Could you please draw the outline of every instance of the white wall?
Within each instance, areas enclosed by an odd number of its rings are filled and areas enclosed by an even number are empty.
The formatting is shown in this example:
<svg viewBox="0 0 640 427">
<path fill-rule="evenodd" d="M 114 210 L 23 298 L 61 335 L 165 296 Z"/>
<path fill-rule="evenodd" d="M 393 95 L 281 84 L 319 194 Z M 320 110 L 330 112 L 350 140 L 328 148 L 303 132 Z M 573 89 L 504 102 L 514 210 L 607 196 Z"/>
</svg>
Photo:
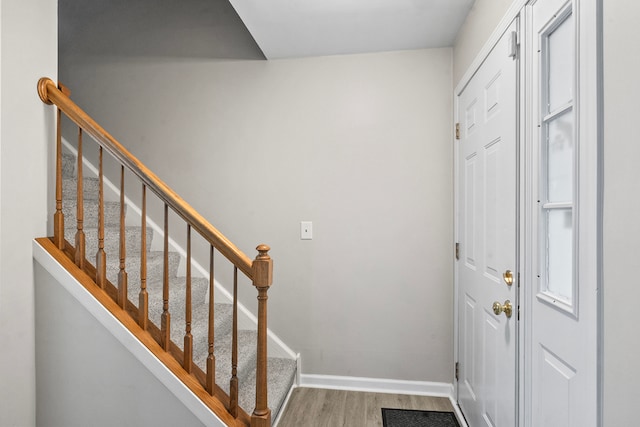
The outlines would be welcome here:
<svg viewBox="0 0 640 427">
<path fill-rule="evenodd" d="M 53 109 L 44 105 L 37 96 L 36 87 L 38 78 L 46 75 L 55 79 L 57 74 L 57 2 L 49 0 L 3 0 L 0 4 L 1 109 L 0 120 L 0 193 L 1 199 L 0 222 L 0 340 L 2 347 L 0 354 L 0 426 L 35 426 L 35 384 L 33 278 L 31 243 L 33 237 L 46 235 L 47 214 L 46 193 L 48 166 L 48 152 L 53 140 Z"/>
<path fill-rule="evenodd" d="M 514 1 L 512 0 L 476 0 L 458 34 L 454 45 L 453 76 L 454 87 L 458 84 L 465 73 L 487 40 L 509 8 Z"/>
<path fill-rule="evenodd" d="M 64 287 L 40 262 L 35 262 L 36 349 L 37 397 L 37 425 L 45 427 L 178 426 L 223 426 L 221 422 L 207 410 L 199 409 L 200 416 L 206 416 L 207 424 L 200 419 L 160 380 L 132 352 L 140 354 L 141 350 L 128 347 L 113 335 L 103 324 L 108 314 L 102 314 L 100 322 L 90 311 L 98 308 L 86 308 L 75 298 L 92 299 L 80 284 L 68 278 Z M 39 258 L 48 261 L 42 250 Z M 92 302 L 105 312 L 100 303 Z M 73 287 L 73 296 L 66 287 Z M 147 358 L 155 359 L 151 354 Z"/>
<path fill-rule="evenodd" d="M 452 357 L 452 240 L 451 49 L 443 49 L 274 61 L 195 61 L 171 59 L 82 58 L 77 62 L 61 60 L 61 73 L 75 100 L 252 258 L 257 243 L 270 243 L 275 264 L 275 282 L 270 292 L 269 326 L 295 350 L 302 352 L 304 373 L 450 382 Z M 314 221 L 314 240 L 299 240 L 300 220 Z M 242 300 L 255 301 L 255 291 L 246 287 Z"/>
<path fill-rule="evenodd" d="M 633 403 L 640 401 L 640 367 L 637 362 L 640 354 L 640 342 L 634 329 L 638 322 L 634 305 L 640 298 L 637 274 L 640 269 L 640 264 L 634 244 L 640 233 L 640 198 L 640 181 L 638 173 L 638 160 L 640 156 L 640 145 L 633 130 L 640 88 L 637 73 L 640 68 L 640 57 L 630 51 L 630 47 L 640 46 L 640 35 L 637 24 L 637 18 L 640 14 L 640 3 L 630 0 L 605 0 L 603 4 L 604 48 L 604 114 L 605 124 L 604 147 L 605 190 L 604 199 L 604 415 L 604 427 L 635 424 L 638 416 Z"/>
</svg>

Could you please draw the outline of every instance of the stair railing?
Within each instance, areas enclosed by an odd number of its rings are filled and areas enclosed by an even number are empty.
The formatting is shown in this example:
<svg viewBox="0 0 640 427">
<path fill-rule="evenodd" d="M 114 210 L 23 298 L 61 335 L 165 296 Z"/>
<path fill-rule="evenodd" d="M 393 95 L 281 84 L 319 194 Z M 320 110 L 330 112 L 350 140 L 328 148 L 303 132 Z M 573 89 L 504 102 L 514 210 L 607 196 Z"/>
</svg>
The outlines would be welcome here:
<svg viewBox="0 0 640 427">
<path fill-rule="evenodd" d="M 236 422 L 253 427 L 270 427 L 272 414 L 267 403 L 267 294 L 272 282 L 273 262 L 268 253 L 270 247 L 264 244 L 257 247 L 258 254 L 253 261 L 249 258 L 116 140 L 70 99 L 68 89 L 62 85 L 58 86 L 51 79 L 43 77 L 38 81 L 37 90 L 43 103 L 57 106 L 55 209 L 53 244 L 61 251 L 66 252 L 73 262 L 95 279 L 95 284 L 103 290 L 111 289 L 112 298 L 120 308 L 127 311 L 142 330 L 150 333 L 162 348 L 176 359 L 187 374 L 196 378 L 198 382 L 182 381 L 199 396 L 202 390 L 193 390 L 199 386 L 211 396 L 219 399 Z M 255 408 L 250 418 L 238 405 L 237 351 L 237 319 L 238 269 L 251 280 L 258 292 L 256 387 Z M 215 383 L 214 331 L 214 251 L 219 252 L 234 265 L 232 368 L 229 397 Z M 193 363 L 193 346 L 191 334 L 191 230 L 200 234 L 210 245 L 208 349 L 205 372 Z M 170 330 L 168 261 L 168 214 L 169 208 L 187 223 L 186 321 L 183 352 L 171 341 Z M 164 204 L 164 247 L 163 310 L 159 329 L 148 320 L 148 298 L 146 286 L 146 199 L 147 189 L 153 192 Z M 142 215 L 140 290 L 138 308 L 127 300 L 127 276 L 125 260 L 124 193 L 124 173 L 126 167 L 142 182 Z M 120 211 L 120 256 L 117 288 L 106 280 L 106 255 L 104 249 L 104 216 L 103 149 L 121 164 Z M 82 133 L 89 134 L 99 145 L 98 247 L 95 266 L 85 261 L 85 239 L 83 227 Z M 78 126 L 77 195 L 77 230 L 74 247 L 64 238 L 62 140 L 61 122 L 62 112 Z M 219 406 L 208 404 L 217 413 Z"/>
</svg>

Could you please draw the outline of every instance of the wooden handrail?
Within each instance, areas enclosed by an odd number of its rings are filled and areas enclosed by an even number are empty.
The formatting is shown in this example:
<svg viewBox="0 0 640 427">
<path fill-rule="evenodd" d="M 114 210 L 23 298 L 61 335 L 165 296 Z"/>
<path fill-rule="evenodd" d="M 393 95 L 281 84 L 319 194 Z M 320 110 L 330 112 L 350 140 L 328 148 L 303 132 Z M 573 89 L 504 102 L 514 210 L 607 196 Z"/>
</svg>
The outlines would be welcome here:
<svg viewBox="0 0 640 427">
<path fill-rule="evenodd" d="M 38 93 L 42 101 L 47 104 L 54 104 L 75 123 L 91 136 L 113 156 L 136 175 L 150 189 L 162 200 L 170 206 L 181 217 L 196 230 L 230 261 L 235 265 L 249 278 L 253 280 L 252 261 L 217 229 L 206 220 L 134 156 L 78 106 L 49 78 L 43 77 L 38 82 Z"/>
<path fill-rule="evenodd" d="M 270 249 L 266 244 L 256 247 L 258 254 L 254 260 L 250 259 L 107 132 L 69 98 L 69 91 L 63 86 L 56 85 L 51 79 L 43 77 L 38 82 L 38 94 L 44 103 L 57 105 L 56 156 L 56 211 L 54 215 L 54 235 L 52 239 L 58 251 L 70 253 L 79 268 L 91 275 L 101 292 L 114 293 L 112 298 L 123 312 L 128 312 L 141 331 L 151 332 L 161 350 L 177 359 L 187 375 L 181 379 L 194 393 L 205 392 L 223 402 L 230 414 L 238 423 L 232 425 L 250 425 L 254 427 L 271 427 L 271 411 L 267 404 L 267 294 L 272 282 L 273 262 L 268 253 Z M 248 277 L 258 292 L 257 341 L 255 397 L 255 408 L 250 418 L 244 410 L 238 406 L 237 349 L 237 319 L 238 269 Z M 218 251 L 234 265 L 232 377 L 229 396 L 225 395 L 215 381 L 214 328 L 214 250 Z M 191 325 L 191 232 L 194 228 L 210 245 L 208 351 L 206 362 L 206 373 L 193 363 Z M 168 211 L 169 207 L 187 223 L 187 277 L 186 282 L 184 351 L 180 350 L 171 339 L 171 314 L 169 310 L 169 248 Z M 164 247 L 162 299 L 163 305 L 160 328 L 148 320 L 148 306 L 146 254 L 146 191 L 148 187 L 164 204 Z M 141 252 L 139 307 L 135 307 L 127 298 L 126 243 L 124 188 L 125 166 L 142 181 Z M 99 144 L 98 237 L 98 248 L 95 267 L 85 262 L 83 229 L 82 132 L 89 134 Z M 105 148 L 120 164 L 120 228 L 118 285 L 116 290 L 106 277 L 106 254 L 104 248 L 105 208 L 103 182 L 103 152 Z M 62 211 L 62 179 L 61 112 L 79 127 L 78 174 L 77 191 L 78 203 L 76 248 L 64 240 L 64 215 Z M 208 406 L 213 410 L 219 407 L 209 401 Z M 193 383 L 194 377 L 199 383 Z"/>
</svg>

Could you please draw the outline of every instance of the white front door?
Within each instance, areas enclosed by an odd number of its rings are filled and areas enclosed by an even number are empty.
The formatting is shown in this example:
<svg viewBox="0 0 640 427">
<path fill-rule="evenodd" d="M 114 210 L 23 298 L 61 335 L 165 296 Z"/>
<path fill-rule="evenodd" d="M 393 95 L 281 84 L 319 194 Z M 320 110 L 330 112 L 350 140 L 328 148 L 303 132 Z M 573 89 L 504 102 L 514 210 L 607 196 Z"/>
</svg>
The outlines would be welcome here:
<svg viewBox="0 0 640 427">
<path fill-rule="evenodd" d="M 526 143 L 527 167 L 531 172 L 527 196 L 528 228 L 525 288 L 527 303 L 523 311 L 526 337 L 524 391 L 526 395 L 524 421 L 527 427 L 583 427 L 596 426 L 598 421 L 597 373 L 597 337 L 598 213 L 597 97 L 595 23 L 595 1 L 537 0 L 528 5 L 527 14 L 530 29 L 527 33 L 530 66 L 529 89 L 527 94 L 530 122 Z"/>
<path fill-rule="evenodd" d="M 456 263 L 458 286 L 458 403 L 470 427 L 513 427 L 516 422 L 516 358 L 518 327 L 517 256 L 517 122 L 517 79 L 518 63 L 511 46 L 518 25 L 515 21 L 502 37 L 458 98 L 458 119 L 460 130 L 456 159 L 457 165 L 457 209 L 458 259 Z"/>
</svg>

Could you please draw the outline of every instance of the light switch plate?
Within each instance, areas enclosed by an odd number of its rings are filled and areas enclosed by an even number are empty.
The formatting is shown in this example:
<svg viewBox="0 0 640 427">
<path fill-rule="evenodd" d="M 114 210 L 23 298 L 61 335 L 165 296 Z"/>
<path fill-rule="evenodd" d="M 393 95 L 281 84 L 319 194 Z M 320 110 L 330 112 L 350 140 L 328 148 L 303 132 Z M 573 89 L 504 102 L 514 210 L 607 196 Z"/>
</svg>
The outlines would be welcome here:
<svg viewBox="0 0 640 427">
<path fill-rule="evenodd" d="M 301 240 L 311 240 L 313 235 L 312 230 L 312 222 L 310 221 L 301 221 L 300 226 L 300 236 Z"/>
</svg>

